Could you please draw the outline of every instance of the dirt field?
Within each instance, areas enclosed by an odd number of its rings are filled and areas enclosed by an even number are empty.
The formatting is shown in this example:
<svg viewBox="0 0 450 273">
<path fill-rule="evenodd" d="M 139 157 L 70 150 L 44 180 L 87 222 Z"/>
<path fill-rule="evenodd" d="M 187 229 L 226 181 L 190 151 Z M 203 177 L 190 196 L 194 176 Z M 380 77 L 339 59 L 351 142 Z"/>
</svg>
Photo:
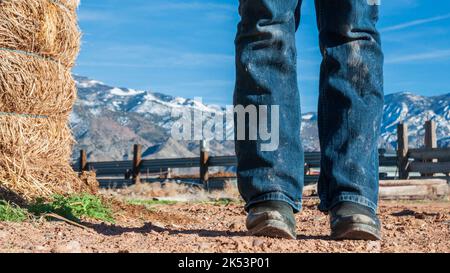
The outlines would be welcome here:
<svg viewBox="0 0 450 273">
<path fill-rule="evenodd" d="M 338 242 L 329 240 L 328 218 L 316 209 L 317 200 L 312 198 L 305 201 L 304 211 L 297 216 L 299 236 L 297 240 L 280 240 L 264 238 L 247 237 L 244 226 L 245 214 L 240 203 L 225 204 L 221 203 L 180 203 L 169 205 L 157 205 L 149 207 L 130 205 L 114 201 L 114 209 L 117 222 L 114 226 L 92 222 L 83 223 L 89 229 L 83 229 L 63 222 L 31 221 L 24 223 L 0 223 L 0 252 L 164 252 L 314 252 L 450 252 L 450 205 L 449 201 L 433 202 L 381 202 L 380 214 L 384 227 L 384 240 L 380 242 L 344 241 Z"/>
</svg>

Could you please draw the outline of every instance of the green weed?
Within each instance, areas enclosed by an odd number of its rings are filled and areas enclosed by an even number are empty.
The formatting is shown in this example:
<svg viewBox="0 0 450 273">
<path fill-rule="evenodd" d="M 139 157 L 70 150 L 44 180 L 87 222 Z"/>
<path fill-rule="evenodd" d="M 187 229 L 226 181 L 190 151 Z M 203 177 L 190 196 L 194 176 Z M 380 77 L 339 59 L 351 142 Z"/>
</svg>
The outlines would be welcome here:
<svg viewBox="0 0 450 273">
<path fill-rule="evenodd" d="M 0 221 L 13 222 L 21 222 L 25 221 L 28 217 L 28 214 L 26 210 L 19 207 L 18 206 L 2 200 L 0 200 Z"/>
<path fill-rule="evenodd" d="M 81 195 L 75 195 L 67 197 L 56 194 L 51 202 L 45 202 L 40 200 L 28 208 L 29 211 L 37 216 L 52 213 L 59 215 L 70 220 L 79 222 L 81 218 L 87 218 L 99 220 L 111 223 L 115 222 L 109 207 L 104 204 L 101 199 L 92 195 L 85 194 Z"/>
</svg>

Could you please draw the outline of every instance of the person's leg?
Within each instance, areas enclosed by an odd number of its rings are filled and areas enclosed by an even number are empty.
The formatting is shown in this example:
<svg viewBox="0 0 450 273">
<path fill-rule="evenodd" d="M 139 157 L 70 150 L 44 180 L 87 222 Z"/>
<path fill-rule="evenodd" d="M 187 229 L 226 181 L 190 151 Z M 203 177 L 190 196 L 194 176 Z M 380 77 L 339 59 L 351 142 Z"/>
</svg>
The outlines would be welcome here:
<svg viewBox="0 0 450 273">
<path fill-rule="evenodd" d="M 236 151 L 238 159 L 238 183 L 240 192 L 247 203 L 246 209 L 263 202 L 270 201 L 281 201 L 291 206 L 296 213 L 301 209 L 301 200 L 303 184 L 303 164 L 304 158 L 302 145 L 300 137 L 300 126 L 301 118 L 299 92 L 297 87 L 295 34 L 299 19 L 299 0 L 240 0 L 240 12 L 241 18 L 236 39 L 236 85 L 234 99 L 234 104 L 246 107 L 252 105 L 258 107 L 262 105 L 269 106 L 269 116 L 271 112 L 271 106 L 276 105 L 280 106 L 279 147 L 276 151 L 262 151 L 261 146 L 264 142 L 260 140 L 236 140 Z M 248 137 L 249 124 L 246 128 Z"/>
<path fill-rule="evenodd" d="M 321 49 L 323 56 L 321 71 L 319 109 L 319 126 L 322 157 L 321 175 L 319 185 L 319 193 L 321 200 L 320 210 L 329 211 L 345 201 L 364 206 L 374 213 L 378 210 L 379 164 L 377 147 L 382 115 L 384 98 L 383 91 L 383 55 L 381 47 L 380 36 L 376 28 L 380 7 L 367 0 L 316 0 Z"/>
</svg>

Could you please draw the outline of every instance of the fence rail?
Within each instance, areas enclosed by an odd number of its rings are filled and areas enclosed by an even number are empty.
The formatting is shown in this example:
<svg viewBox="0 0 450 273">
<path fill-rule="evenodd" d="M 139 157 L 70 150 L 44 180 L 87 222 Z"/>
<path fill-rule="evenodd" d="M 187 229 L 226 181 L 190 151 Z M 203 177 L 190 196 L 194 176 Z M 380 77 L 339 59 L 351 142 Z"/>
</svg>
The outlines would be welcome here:
<svg viewBox="0 0 450 273">
<path fill-rule="evenodd" d="M 212 181 L 219 179 L 224 179 L 224 177 L 211 177 L 209 169 L 213 167 L 237 167 L 237 158 L 233 156 L 210 156 L 206 146 L 202 141 L 200 151 L 200 157 L 141 160 L 142 146 L 136 144 L 133 148 L 133 160 L 127 161 L 87 162 L 86 151 L 81 151 L 79 163 L 72 166 L 76 172 L 89 171 L 95 171 L 101 186 L 114 186 L 121 187 L 143 182 L 156 182 L 170 178 L 170 169 L 176 169 L 199 168 L 200 170 L 198 178 L 175 178 L 181 181 L 201 185 L 207 185 Z M 438 173 L 449 175 L 450 171 L 450 149 L 436 148 L 435 133 L 427 131 L 437 129 L 433 122 L 427 122 L 426 128 L 427 130 L 425 144 L 425 148 L 417 149 L 408 149 L 408 135 L 407 126 L 403 124 L 398 125 L 398 147 L 397 154 L 389 154 L 384 150 L 380 150 L 379 161 L 381 167 L 391 167 L 397 170 L 399 179 L 408 179 L 411 173 L 419 173 L 423 176 L 431 176 Z M 317 182 L 319 177 L 316 171 L 320 168 L 321 154 L 317 152 L 305 153 L 305 184 L 313 184 Z M 387 173 L 380 173 L 381 178 L 386 179 Z M 147 178 L 141 177 L 147 173 Z"/>
<path fill-rule="evenodd" d="M 409 149 L 409 157 L 415 160 L 431 160 L 436 159 L 442 161 L 450 161 L 450 148 L 430 148 L 428 149 Z"/>
<path fill-rule="evenodd" d="M 237 167 L 237 158 L 234 156 L 217 156 L 209 157 L 208 155 L 208 159 L 203 165 L 200 157 L 186 158 L 163 159 L 141 160 L 140 166 L 134 166 L 133 161 L 88 162 L 84 165 L 84 169 L 80 169 L 81 164 L 74 164 L 73 167 L 76 172 L 87 171 L 94 171 L 96 174 L 101 185 L 105 187 L 110 186 L 115 186 L 119 187 L 126 186 L 141 182 L 155 182 L 170 178 L 169 173 L 169 169 L 203 168 L 204 170 L 198 179 L 188 178 L 178 178 L 176 179 L 188 183 L 194 183 L 196 179 L 198 184 L 206 184 L 210 181 L 222 178 L 210 177 L 209 167 Z M 320 167 L 320 153 L 315 152 L 305 153 L 305 167 L 308 172 L 312 170 Z M 397 166 L 397 161 L 395 155 L 387 155 L 383 153 L 380 156 L 380 166 L 391 167 Z M 319 177 L 318 175 L 305 174 L 305 184 L 313 184 L 317 182 Z M 160 178 L 140 178 L 140 181 L 134 181 L 137 179 L 132 177 L 132 173 L 139 173 L 139 175 L 150 174 Z"/>
</svg>

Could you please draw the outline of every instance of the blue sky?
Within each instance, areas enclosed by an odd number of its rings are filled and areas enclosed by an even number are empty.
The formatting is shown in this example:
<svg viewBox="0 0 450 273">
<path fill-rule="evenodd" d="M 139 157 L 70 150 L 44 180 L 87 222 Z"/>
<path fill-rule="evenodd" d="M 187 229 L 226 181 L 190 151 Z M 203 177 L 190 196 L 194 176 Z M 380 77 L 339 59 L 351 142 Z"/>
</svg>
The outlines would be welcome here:
<svg viewBox="0 0 450 273">
<path fill-rule="evenodd" d="M 234 66 L 234 38 L 239 18 L 237 12 L 238 0 L 83 0 L 79 9 L 80 26 L 83 32 L 83 40 L 82 49 L 74 72 L 116 86 L 147 90 L 191 98 L 201 96 L 205 102 L 224 105 L 231 103 L 235 77 Z M 385 93 L 408 91 L 423 95 L 436 95 L 450 92 L 450 0 L 382 0 L 381 6 L 382 12 L 379 27 L 382 33 L 383 45 L 386 57 L 385 74 Z M 318 42 L 313 0 L 304 0 L 302 23 L 297 35 L 299 55 L 299 82 L 304 112 L 315 111 L 317 105 L 319 68 L 321 57 L 317 46 Z"/>
</svg>

